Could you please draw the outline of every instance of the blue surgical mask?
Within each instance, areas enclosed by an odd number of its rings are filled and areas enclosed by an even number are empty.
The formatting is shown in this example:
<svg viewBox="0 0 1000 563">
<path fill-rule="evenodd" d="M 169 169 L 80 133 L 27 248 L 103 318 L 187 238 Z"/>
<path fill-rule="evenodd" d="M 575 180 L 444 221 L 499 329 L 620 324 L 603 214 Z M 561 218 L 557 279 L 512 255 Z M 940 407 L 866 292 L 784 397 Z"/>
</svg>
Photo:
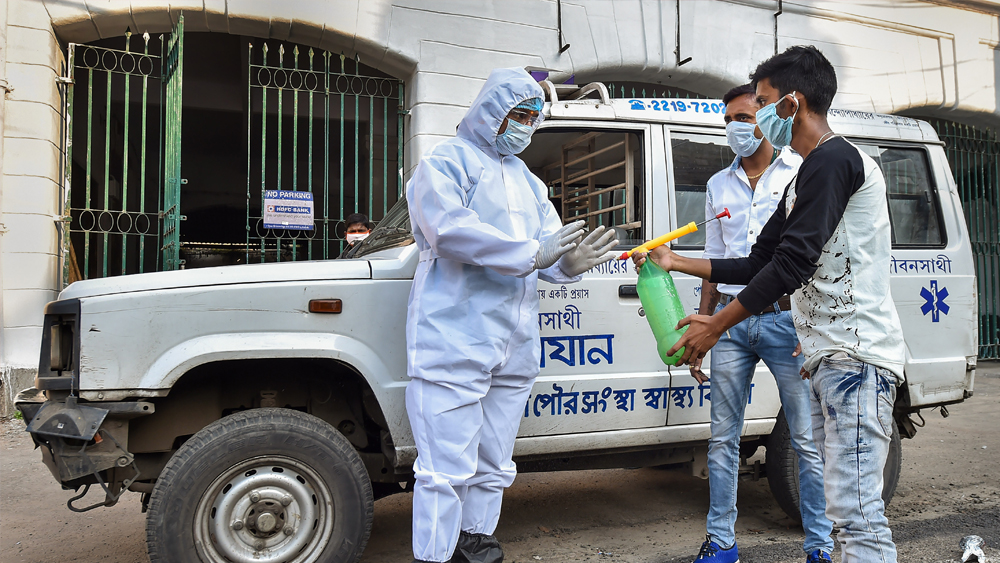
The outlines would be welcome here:
<svg viewBox="0 0 1000 563">
<path fill-rule="evenodd" d="M 776 102 L 768 105 L 759 110 L 756 114 L 757 125 L 760 129 L 764 137 L 775 147 L 784 147 L 790 145 L 792 140 L 792 130 L 794 118 L 797 113 L 799 105 L 794 90 L 791 94 L 795 105 L 795 110 L 792 116 L 782 119 L 777 114 L 776 106 L 780 99 Z"/>
<path fill-rule="evenodd" d="M 507 123 L 507 127 L 503 133 L 497 136 L 497 148 L 499 153 L 503 155 L 515 155 L 520 153 L 529 145 L 534 128 L 530 126 L 521 124 L 516 121 L 509 119 Z"/>
<path fill-rule="evenodd" d="M 736 121 L 732 121 L 726 125 L 727 140 L 729 145 L 736 154 L 741 157 L 748 157 L 754 154 L 762 142 L 764 138 L 757 138 L 754 133 L 756 128 L 756 124 Z"/>
</svg>

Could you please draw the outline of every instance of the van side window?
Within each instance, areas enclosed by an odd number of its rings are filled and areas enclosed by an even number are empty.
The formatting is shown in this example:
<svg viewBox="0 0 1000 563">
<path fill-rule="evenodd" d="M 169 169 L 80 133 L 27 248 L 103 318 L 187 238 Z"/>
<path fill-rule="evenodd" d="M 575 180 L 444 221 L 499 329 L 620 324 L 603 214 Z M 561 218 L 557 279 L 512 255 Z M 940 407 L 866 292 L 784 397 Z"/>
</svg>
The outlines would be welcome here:
<svg viewBox="0 0 1000 563">
<path fill-rule="evenodd" d="M 913 148 L 883 147 L 868 145 L 859 145 L 862 150 L 870 156 L 879 164 L 886 181 L 890 219 L 892 227 L 892 247 L 935 247 L 943 244 L 939 220 L 939 211 L 936 191 L 932 183 L 925 150 Z"/>
<path fill-rule="evenodd" d="M 618 130 L 547 128 L 536 131 L 529 146 L 519 156 L 533 172 L 549 186 L 551 200 L 565 223 L 582 219 L 586 221 L 589 230 L 601 225 L 615 228 L 621 246 L 635 246 L 645 240 L 642 228 L 644 201 L 644 164 L 641 133 Z"/>
<path fill-rule="evenodd" d="M 705 220 L 705 203 L 707 182 L 714 174 L 731 165 L 735 155 L 730 148 L 724 136 L 718 136 L 671 132 L 674 188 L 678 228 L 693 221 L 697 223 Z M 677 240 L 674 244 L 674 248 L 683 249 L 700 249 L 704 247 L 705 235 L 702 229 Z"/>
</svg>

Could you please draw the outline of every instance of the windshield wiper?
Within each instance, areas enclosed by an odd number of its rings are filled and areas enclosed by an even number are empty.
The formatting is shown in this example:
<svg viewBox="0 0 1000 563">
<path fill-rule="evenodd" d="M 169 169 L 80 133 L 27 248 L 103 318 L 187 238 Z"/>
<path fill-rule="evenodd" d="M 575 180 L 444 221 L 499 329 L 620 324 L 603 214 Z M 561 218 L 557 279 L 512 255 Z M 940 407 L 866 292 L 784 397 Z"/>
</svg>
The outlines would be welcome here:
<svg viewBox="0 0 1000 563">
<path fill-rule="evenodd" d="M 410 234 L 412 230 L 404 227 L 395 227 L 393 228 L 387 228 L 379 232 L 377 236 L 384 236 L 388 234 L 403 234 L 401 233 Z"/>
<path fill-rule="evenodd" d="M 369 246 L 377 240 L 381 239 L 394 234 L 409 234 L 411 233 L 410 229 L 400 227 L 388 228 L 381 230 L 362 241 L 368 246 Z"/>
<path fill-rule="evenodd" d="M 410 229 L 399 227 L 394 228 L 386 228 L 377 232 L 364 239 L 351 256 L 355 255 L 363 249 L 371 248 L 378 241 L 392 235 L 410 235 L 412 234 Z"/>
</svg>

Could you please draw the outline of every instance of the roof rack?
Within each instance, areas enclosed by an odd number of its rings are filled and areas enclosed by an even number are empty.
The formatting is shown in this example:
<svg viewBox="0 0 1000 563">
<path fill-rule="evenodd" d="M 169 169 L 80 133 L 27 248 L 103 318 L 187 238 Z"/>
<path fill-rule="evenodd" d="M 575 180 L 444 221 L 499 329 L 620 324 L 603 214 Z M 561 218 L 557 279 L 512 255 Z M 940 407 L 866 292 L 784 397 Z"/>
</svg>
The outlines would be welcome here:
<svg viewBox="0 0 1000 563">
<path fill-rule="evenodd" d="M 540 83 L 548 101 L 554 103 L 559 101 L 578 100 L 584 99 L 596 92 L 602 104 L 609 104 L 611 98 L 606 85 L 600 82 L 593 82 L 583 86 L 571 84 L 554 84 L 549 80 L 542 80 Z"/>
</svg>

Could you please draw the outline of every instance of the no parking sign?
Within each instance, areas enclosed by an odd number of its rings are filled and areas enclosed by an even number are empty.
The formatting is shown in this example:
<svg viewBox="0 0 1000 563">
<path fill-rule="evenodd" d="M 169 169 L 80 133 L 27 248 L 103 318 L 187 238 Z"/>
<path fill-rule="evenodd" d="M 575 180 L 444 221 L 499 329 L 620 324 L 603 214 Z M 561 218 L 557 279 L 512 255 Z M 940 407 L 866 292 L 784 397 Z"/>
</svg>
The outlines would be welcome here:
<svg viewBox="0 0 1000 563">
<path fill-rule="evenodd" d="M 273 229 L 314 230 L 314 215 L 313 196 L 311 192 L 276 190 L 265 190 L 264 197 L 263 218 L 264 228 Z"/>
</svg>

